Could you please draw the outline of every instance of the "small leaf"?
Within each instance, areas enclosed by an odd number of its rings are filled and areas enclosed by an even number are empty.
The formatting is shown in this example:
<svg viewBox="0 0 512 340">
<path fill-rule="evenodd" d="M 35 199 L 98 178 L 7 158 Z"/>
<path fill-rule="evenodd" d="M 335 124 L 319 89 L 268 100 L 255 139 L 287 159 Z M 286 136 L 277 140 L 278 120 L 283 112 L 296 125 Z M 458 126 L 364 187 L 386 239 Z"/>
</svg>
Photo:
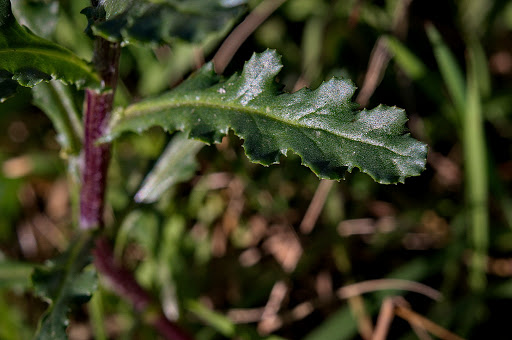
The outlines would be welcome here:
<svg viewBox="0 0 512 340">
<path fill-rule="evenodd" d="M 79 110 L 74 100 L 74 94 L 71 88 L 57 81 L 51 81 L 48 83 L 43 83 L 37 86 L 32 89 L 34 104 L 42 110 L 51 120 L 58 134 L 58 140 L 62 148 L 66 153 L 75 154 L 79 153 L 81 146 L 81 141 L 83 137 L 83 129 L 79 114 Z"/>
<path fill-rule="evenodd" d="M 358 105 L 350 101 L 355 89 L 351 81 L 335 78 L 324 83 L 316 90 L 303 89 L 292 94 L 282 93 L 274 79 L 282 66 L 274 50 L 255 55 L 247 62 L 241 75 L 236 74 L 227 80 L 222 80 L 214 73 L 212 63 L 206 64 L 201 70 L 175 89 L 156 98 L 144 100 L 117 112 L 111 122 L 110 129 L 104 140 L 112 140 L 124 131 L 142 131 L 156 125 L 170 131 L 179 130 L 185 131 L 192 138 L 209 143 L 219 143 L 229 129 L 245 140 L 244 145 L 247 156 L 254 162 L 266 165 L 277 163 L 281 155 L 286 155 L 288 150 L 292 150 L 302 158 L 303 164 L 311 168 L 319 177 L 338 180 L 344 177 L 344 173 L 356 167 L 381 183 L 403 182 L 406 177 L 419 175 L 425 166 L 427 147 L 406 133 L 405 125 L 407 118 L 404 111 L 395 107 L 379 106 L 373 110 L 353 111 Z"/>
<path fill-rule="evenodd" d="M 45 38 L 50 38 L 54 31 L 57 25 L 59 8 L 59 2 L 56 0 L 17 0 L 12 2 L 12 10 L 20 25 L 26 26 L 38 35 Z"/>
<path fill-rule="evenodd" d="M 13 82 L 5 82 L 6 73 L 12 74 L 12 79 L 17 81 L 20 85 L 31 87 L 43 81 L 47 81 L 51 79 L 58 79 L 66 83 L 82 86 L 99 87 L 99 77 L 93 70 L 92 66 L 68 50 L 56 44 L 35 35 L 27 28 L 19 25 L 13 15 L 9 0 L 0 0 L 0 88 L 1 100 L 7 98 L 5 94 L 12 95 L 15 90 Z"/>
<path fill-rule="evenodd" d="M 168 145 L 151 172 L 146 177 L 141 187 L 135 196 L 135 202 L 153 203 L 158 200 L 165 191 L 175 184 L 189 180 L 194 174 L 198 166 L 195 156 L 204 145 L 203 143 L 187 139 L 183 134 L 177 134 Z"/>
<path fill-rule="evenodd" d="M 86 8 L 83 13 L 88 17 L 93 33 L 111 41 L 122 41 L 126 43 L 152 43 L 156 44 L 169 43 L 176 39 L 192 42 L 200 42 L 212 33 L 224 31 L 233 24 L 233 20 L 243 13 L 247 0 L 167 0 L 158 1 L 142 0 L 105 0 L 99 9 Z"/>
<path fill-rule="evenodd" d="M 93 242 L 89 239 L 81 239 L 77 242 L 72 244 L 67 252 L 52 261 L 48 262 L 46 266 L 35 270 L 32 276 L 35 294 L 49 302 L 50 304 L 47 310 L 41 319 L 39 327 L 35 339 L 67 339 L 66 328 L 69 322 L 67 316 L 69 311 L 72 306 L 82 304 L 89 300 L 97 286 L 97 278 L 96 273 L 93 269 L 85 267 L 92 262 L 90 252 Z"/>
</svg>

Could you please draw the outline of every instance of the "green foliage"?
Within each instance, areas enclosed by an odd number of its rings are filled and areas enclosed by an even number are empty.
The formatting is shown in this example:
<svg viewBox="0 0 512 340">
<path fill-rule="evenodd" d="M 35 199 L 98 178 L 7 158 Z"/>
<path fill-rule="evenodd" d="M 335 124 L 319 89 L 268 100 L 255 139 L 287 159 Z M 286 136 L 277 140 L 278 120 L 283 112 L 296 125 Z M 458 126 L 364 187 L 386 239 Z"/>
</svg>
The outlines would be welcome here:
<svg viewBox="0 0 512 340">
<path fill-rule="evenodd" d="M 187 139 L 183 134 L 177 134 L 165 149 L 151 172 L 149 172 L 137 193 L 134 199 L 138 202 L 152 203 L 157 201 L 165 191 L 175 184 L 189 180 L 194 174 L 198 167 L 196 159 L 197 152 L 205 145 L 199 142 Z"/>
<path fill-rule="evenodd" d="M 7 288 L 20 287 L 25 288 L 30 285 L 30 275 L 34 269 L 34 265 L 28 263 L 22 262 L 5 261 L 0 259 L 0 289 Z"/>
<path fill-rule="evenodd" d="M 351 339 L 353 338 L 357 331 L 357 325 L 353 315 L 348 307 L 344 307 L 334 313 L 319 327 L 308 334 L 304 339 L 307 340 L 318 340 L 335 338 L 340 340 Z"/>
<path fill-rule="evenodd" d="M 6 99 L 16 94 L 16 89 L 18 85 L 17 81 L 13 79 L 13 74 L 4 70 L 0 70 L 0 102 L 2 102 Z"/>
<path fill-rule="evenodd" d="M 11 3 L 14 14 L 17 20 L 20 25 L 29 27 L 29 29 L 39 36 L 49 39 L 54 32 L 57 25 L 57 20 L 59 8 L 59 4 L 57 0 L 16 0 Z"/>
<path fill-rule="evenodd" d="M 51 119 L 58 134 L 57 138 L 64 152 L 74 154 L 80 153 L 81 145 L 81 141 L 83 137 L 83 130 L 78 108 L 74 100 L 74 94 L 72 89 L 58 81 L 51 81 L 48 83 L 43 83 L 33 88 L 33 98 L 34 104 L 40 108 Z"/>
<path fill-rule="evenodd" d="M 167 0 L 161 1 L 107 0 L 98 8 L 89 7 L 83 11 L 90 21 L 91 28 L 93 33 L 111 41 L 122 41 L 126 43 L 151 43 L 156 44 L 169 43 L 178 39 L 193 42 L 200 42 L 213 33 L 224 31 L 233 24 L 233 20 L 241 15 L 245 8 L 243 4 L 248 0 L 201 0 L 185 1 Z M 92 22 L 96 19 L 97 23 Z"/>
<path fill-rule="evenodd" d="M 81 235 L 77 242 L 70 245 L 69 250 L 61 255 L 57 258 L 47 263 L 45 267 L 37 268 L 33 273 L 32 278 L 35 294 L 44 299 L 50 304 L 47 310 L 41 319 L 39 328 L 35 338 L 39 340 L 49 339 L 67 339 L 65 331 L 68 324 L 68 313 L 71 307 L 85 303 L 90 299 L 97 286 L 97 279 L 96 272 L 91 268 L 85 268 L 91 261 L 91 257 L 90 253 L 93 242 L 91 238 L 87 235 Z"/>
<path fill-rule="evenodd" d="M 510 260 L 512 233 L 510 158 L 511 120 L 511 72 L 506 34 L 512 25 L 512 6 L 505 1 L 474 0 L 447 4 L 440 12 L 434 3 L 410 2 L 410 16 L 400 14 L 405 1 L 390 0 L 378 1 L 287 0 L 244 44 L 227 69 L 240 69 L 252 50 L 278 49 L 286 69 L 273 51 L 255 55 L 241 73 L 225 79 L 213 73 L 211 63 L 187 78 L 203 57 L 210 58 L 222 34 L 238 18 L 234 9 L 211 35 L 208 14 L 221 1 L 193 0 L 100 1 L 105 7 L 88 15 L 104 22 L 91 23 L 91 37 L 83 33 L 87 19 L 79 13 L 90 0 L 18 0 L 11 2 L 18 25 L 0 25 L 0 43 L 18 40 L 11 32 L 23 33 L 40 42 L 31 32 L 65 46 L 87 60 L 91 58 L 94 34 L 125 43 L 143 43 L 123 48 L 116 102 L 117 111 L 107 138 L 114 138 L 106 211 L 106 228 L 100 232 L 114 243 L 114 260 L 128 269 L 153 299 L 145 312 L 134 311 L 130 297 L 104 287 L 73 317 L 68 310 L 88 299 L 96 284 L 90 261 L 90 245 L 74 245 L 47 265 L 33 265 L 58 254 L 75 233 L 73 219 L 76 211 L 82 131 L 81 116 L 83 93 L 50 76 L 48 70 L 37 67 L 26 73 L 0 68 L 0 98 L 15 94 L 18 81 L 28 85 L 53 78 L 30 89 L 19 89 L 18 96 L 0 105 L 0 209 L 0 339 L 30 339 L 46 305 L 33 299 L 34 292 L 50 303 L 37 336 L 63 340 L 88 323 L 95 339 L 151 339 L 157 336 L 151 324 L 161 305 L 167 318 L 176 320 L 198 340 L 236 339 L 356 339 L 362 316 L 375 322 L 384 297 L 402 295 L 416 312 L 468 339 L 499 338 L 508 332 L 507 311 L 512 295 Z M 436 302 L 395 289 L 365 294 L 358 301 L 340 300 L 337 290 L 348 283 L 377 278 L 399 278 L 426 283 L 442 292 L 444 300 Z M 409 113 L 411 133 L 429 143 L 428 172 L 399 186 L 382 186 L 358 171 L 346 175 L 347 181 L 320 183 L 301 161 L 323 176 L 341 178 L 350 167 L 363 168 L 379 181 L 399 181 L 424 169 L 426 147 L 405 132 L 405 111 L 377 104 L 402 106 Z M 371 110 L 358 111 L 351 97 L 356 89 L 349 79 L 363 89 L 366 76 L 383 78 L 370 99 Z M 325 188 L 329 188 L 312 232 L 301 231 L 308 206 L 315 207 Z M 404 321 L 392 322 L 388 338 L 417 338 Z M 384 47 L 392 58 L 373 69 L 372 52 Z M 182 14 L 173 20 L 172 6 L 194 9 L 195 18 Z M 267 165 L 280 160 L 282 166 L 265 168 L 250 163 L 244 155 L 243 142 L 250 159 Z M 184 17 L 197 24 L 189 32 L 174 26 Z M 284 93 L 280 84 L 289 90 L 303 83 L 318 89 Z M 0 13 L 8 14 L 8 2 L 0 0 Z M 158 129 L 183 130 L 172 137 Z M 283 299 L 274 304 L 279 289 L 285 287 Z M 187 137 L 220 144 L 210 147 Z M 296 267 L 285 266 L 296 256 Z M 28 279 L 35 267 L 33 287 Z M 142 135 L 123 132 L 148 130 Z M 262 2 L 249 1 L 250 8 Z M 171 42 L 171 47 L 156 45 Z"/>
<path fill-rule="evenodd" d="M 35 35 L 28 28 L 20 26 L 16 20 L 11 10 L 10 0 L 0 0 L 0 102 L 15 93 L 15 84 L 11 79 L 23 86 L 32 87 L 43 81 L 48 81 L 52 79 L 57 79 L 69 84 L 74 84 L 80 87 L 84 86 L 95 87 L 99 86 L 99 78 L 88 63 L 79 58 L 70 51 L 56 44 Z"/>
<path fill-rule="evenodd" d="M 463 73 L 452 53 L 444 42 L 440 34 L 434 26 L 428 24 L 426 32 L 433 47 L 433 51 L 435 55 L 439 65 L 443 79 L 449 92 L 454 105 L 459 114 L 462 115 L 466 108 L 465 99 L 466 101 L 465 94 L 466 90 Z M 459 117 L 460 121 L 464 118 Z"/>
<path fill-rule="evenodd" d="M 303 164 L 311 168 L 320 178 L 342 179 L 346 170 L 350 171 L 355 167 L 368 174 L 377 181 L 385 184 L 403 182 L 406 177 L 418 175 L 425 167 L 426 146 L 410 137 L 404 130 L 406 118 L 404 110 L 382 106 L 369 111 L 354 112 L 357 105 L 349 102 L 356 88 L 349 81 L 338 79 L 333 79 L 323 84 L 315 91 L 304 89 L 292 94 L 282 93 L 274 79 L 282 66 L 274 50 L 254 55 L 246 65 L 242 73 L 223 80 L 214 74 L 212 62 L 206 65 L 192 77 L 174 90 L 161 96 L 131 105 L 114 117 L 106 140 L 112 140 L 125 130 L 140 132 L 156 124 L 167 130 L 184 130 L 190 137 L 209 143 L 219 143 L 230 128 L 244 140 L 244 150 L 251 161 L 266 165 L 278 163 L 280 155 L 286 155 L 289 149 L 301 156 Z"/>
</svg>

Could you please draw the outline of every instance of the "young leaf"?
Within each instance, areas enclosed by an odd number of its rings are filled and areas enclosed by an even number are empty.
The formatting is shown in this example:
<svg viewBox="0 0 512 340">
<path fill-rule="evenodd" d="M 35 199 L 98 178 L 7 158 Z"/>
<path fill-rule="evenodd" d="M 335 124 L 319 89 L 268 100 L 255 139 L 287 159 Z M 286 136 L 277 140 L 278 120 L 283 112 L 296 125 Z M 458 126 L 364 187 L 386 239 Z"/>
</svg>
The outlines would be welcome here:
<svg viewBox="0 0 512 340">
<path fill-rule="evenodd" d="M 71 306 L 87 302 L 91 297 L 93 292 L 97 286 L 97 279 L 95 271 L 91 269 L 85 268 L 91 261 L 90 251 L 93 243 L 90 238 L 82 238 L 77 242 L 72 244 L 68 251 L 49 263 L 44 267 L 36 269 L 32 276 L 35 294 L 51 303 L 42 318 L 35 339 L 67 339 L 65 330 L 68 324 L 67 314 Z"/>
<path fill-rule="evenodd" d="M 48 83 L 42 83 L 32 89 L 34 105 L 40 108 L 51 119 L 58 134 L 57 138 L 64 152 L 71 154 L 79 154 L 83 137 L 83 128 L 79 114 L 79 109 L 75 103 L 72 88 L 68 87 L 57 81 L 51 81 Z"/>
<path fill-rule="evenodd" d="M 183 134 L 177 134 L 168 145 L 151 172 L 146 177 L 141 187 L 135 195 L 135 201 L 147 203 L 152 203 L 158 200 L 165 191 L 169 189 L 172 185 L 188 180 L 193 176 L 198 166 L 195 156 L 204 145 L 203 143 L 187 139 Z"/>
<path fill-rule="evenodd" d="M 404 111 L 395 107 L 379 106 L 372 110 L 354 111 L 357 105 L 350 101 L 355 89 L 351 81 L 334 78 L 324 83 L 316 90 L 303 89 L 293 94 L 282 93 L 274 79 L 282 66 L 275 50 L 255 55 L 247 62 L 241 75 L 235 75 L 224 81 L 214 74 L 212 63 L 206 64 L 201 70 L 175 89 L 159 97 L 145 100 L 130 106 L 115 115 L 105 140 L 112 140 L 124 131 L 142 131 L 156 124 L 168 130 L 183 130 L 191 137 L 208 143 L 219 142 L 230 128 L 240 137 L 245 139 L 244 146 L 247 155 L 253 162 L 268 165 L 278 162 L 280 155 L 285 155 L 289 149 L 301 156 L 303 164 L 311 168 L 319 177 L 338 180 L 344 177 L 344 173 L 356 167 L 381 183 L 403 182 L 406 177 L 419 175 L 425 166 L 427 147 L 406 133 L 404 125 L 407 119 Z"/>
<path fill-rule="evenodd" d="M 7 94 L 14 94 L 16 83 L 2 81 L 8 73 L 12 74 L 11 79 L 23 86 L 32 87 L 43 81 L 48 81 L 52 79 L 59 79 L 66 83 L 82 86 L 99 87 L 99 77 L 93 70 L 92 66 L 75 55 L 70 51 L 56 44 L 35 35 L 28 28 L 20 26 L 14 17 L 11 8 L 10 0 L 0 0 L 0 95 L 0 101 L 4 100 Z"/>
<path fill-rule="evenodd" d="M 93 33 L 111 41 L 121 41 L 129 43 L 137 42 L 158 44 L 172 42 L 175 38 L 191 42 L 200 42 L 211 33 L 223 31 L 233 24 L 233 19 L 237 18 L 244 11 L 246 0 L 190 0 L 186 1 L 168 0 L 157 1 L 143 0 L 105 0 L 100 8 L 87 8 L 82 12 L 88 17 Z"/>
<path fill-rule="evenodd" d="M 26 26 L 36 34 L 45 38 L 50 38 L 54 31 L 57 25 L 59 8 L 59 4 L 58 0 L 17 0 L 12 2 L 12 9 L 20 25 Z"/>
</svg>

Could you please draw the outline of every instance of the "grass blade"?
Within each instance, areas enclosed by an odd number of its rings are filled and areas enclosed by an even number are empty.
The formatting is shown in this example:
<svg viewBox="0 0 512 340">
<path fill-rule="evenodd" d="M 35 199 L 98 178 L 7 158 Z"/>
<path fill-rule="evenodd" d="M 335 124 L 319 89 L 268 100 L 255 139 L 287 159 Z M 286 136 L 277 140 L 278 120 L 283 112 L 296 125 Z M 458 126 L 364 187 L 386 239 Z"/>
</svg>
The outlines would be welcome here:
<svg viewBox="0 0 512 340">
<path fill-rule="evenodd" d="M 489 215 L 487 206 L 488 200 L 488 190 L 487 159 L 479 85 L 477 58 L 475 56 L 475 49 L 473 45 L 468 48 L 469 53 L 468 68 L 468 87 L 467 95 L 468 101 L 463 122 L 463 138 L 465 162 L 466 182 L 466 196 L 471 222 L 471 239 L 474 253 L 471 260 L 470 283 L 474 290 L 481 291 L 484 289 L 486 284 L 485 271 L 487 252 L 489 244 L 488 236 L 489 232 Z"/>
</svg>

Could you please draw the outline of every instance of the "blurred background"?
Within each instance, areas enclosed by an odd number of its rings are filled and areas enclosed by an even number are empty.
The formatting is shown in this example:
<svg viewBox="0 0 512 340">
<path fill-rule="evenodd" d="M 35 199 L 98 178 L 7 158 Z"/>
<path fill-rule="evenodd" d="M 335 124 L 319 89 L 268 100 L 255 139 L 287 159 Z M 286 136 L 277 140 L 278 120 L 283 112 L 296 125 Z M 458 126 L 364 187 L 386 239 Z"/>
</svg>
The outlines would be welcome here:
<svg viewBox="0 0 512 340">
<path fill-rule="evenodd" d="M 132 198 L 172 137 L 157 128 L 141 135 L 126 134 L 114 146 L 108 197 L 108 226 L 116 256 L 161 303 L 167 316 L 179 320 L 198 339 L 370 339 L 382 306 L 401 306 L 389 327 L 388 339 L 433 339 L 432 327 L 412 327 L 414 317 L 420 315 L 466 339 L 509 339 L 509 311 L 512 307 L 512 49 L 512 2 L 503 0 L 424 1 L 420 0 L 290 0 L 249 2 L 252 13 L 268 16 L 241 45 L 224 72 L 227 76 L 241 69 L 253 53 L 275 48 L 283 57 L 279 80 L 290 93 L 305 86 L 313 88 L 334 76 L 352 79 L 358 88 L 354 101 L 370 109 L 381 103 L 406 109 L 411 135 L 429 145 L 428 164 L 423 174 L 397 185 L 380 185 L 356 170 L 340 182 L 321 181 L 291 153 L 277 165 L 266 167 L 250 163 L 243 153 L 243 141 L 229 134 L 220 145 L 195 148 L 197 163 L 190 159 L 192 170 L 185 180 L 162 192 L 154 203 L 136 203 Z M 69 191 L 74 158 L 60 148 L 59 137 L 49 118 L 32 104 L 32 90 L 21 88 L 16 96 L 0 104 L 0 322 L 0 339 L 29 339 L 47 305 L 31 293 L 28 278 L 34 264 L 40 264 L 65 250 L 74 231 L 76 192 Z M 173 87 L 204 62 L 212 59 L 225 36 L 213 35 L 200 46 L 181 43 L 151 49 L 129 46 L 123 49 L 117 104 L 124 105 Z M 72 316 L 68 333 L 71 339 L 146 339 L 158 336 L 132 309 L 129 303 L 114 295 L 102 281 L 92 301 Z M 93 44 L 83 32 L 87 24 L 80 10 L 89 4 L 83 1 L 42 1 L 54 19 L 54 27 L 43 25 L 31 27 L 35 32 L 67 47 L 90 61 Z M 83 93 L 73 92 L 74 104 L 80 112 Z"/>
</svg>

